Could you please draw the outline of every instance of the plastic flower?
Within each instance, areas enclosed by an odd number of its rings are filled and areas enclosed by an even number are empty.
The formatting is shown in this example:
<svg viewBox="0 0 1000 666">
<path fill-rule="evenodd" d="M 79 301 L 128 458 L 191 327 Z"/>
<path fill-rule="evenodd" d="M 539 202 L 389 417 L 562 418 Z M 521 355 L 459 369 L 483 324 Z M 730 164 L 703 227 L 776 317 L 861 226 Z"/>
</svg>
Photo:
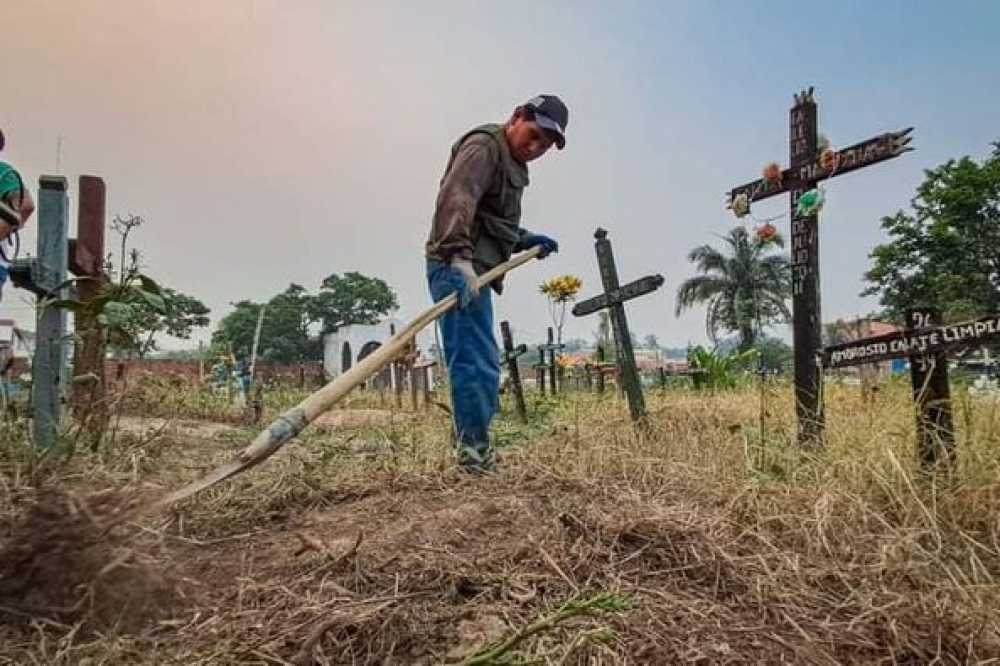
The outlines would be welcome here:
<svg viewBox="0 0 1000 666">
<path fill-rule="evenodd" d="M 755 233 L 757 238 L 763 243 L 770 243 L 776 239 L 778 232 L 776 227 L 770 222 L 766 222 L 756 227 Z"/>
</svg>

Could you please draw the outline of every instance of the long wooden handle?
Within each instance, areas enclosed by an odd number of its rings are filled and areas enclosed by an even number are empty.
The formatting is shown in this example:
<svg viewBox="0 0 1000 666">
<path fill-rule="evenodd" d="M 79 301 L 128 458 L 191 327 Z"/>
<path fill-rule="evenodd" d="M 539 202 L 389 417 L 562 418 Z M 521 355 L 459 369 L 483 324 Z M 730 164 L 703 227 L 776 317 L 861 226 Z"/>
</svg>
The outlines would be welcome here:
<svg viewBox="0 0 1000 666">
<path fill-rule="evenodd" d="M 375 374 L 399 356 L 420 331 L 458 304 L 458 294 L 451 294 L 426 310 L 377 350 L 295 406 L 278 417 L 249 444 L 237 458 L 218 468 L 204 477 L 168 495 L 154 505 L 164 507 L 194 494 L 256 465 L 272 455 L 317 418 L 347 396 L 349 392 Z M 537 257 L 543 248 L 535 247 L 514 257 L 490 270 L 479 278 L 479 286 L 483 288 L 510 271 Z"/>
</svg>

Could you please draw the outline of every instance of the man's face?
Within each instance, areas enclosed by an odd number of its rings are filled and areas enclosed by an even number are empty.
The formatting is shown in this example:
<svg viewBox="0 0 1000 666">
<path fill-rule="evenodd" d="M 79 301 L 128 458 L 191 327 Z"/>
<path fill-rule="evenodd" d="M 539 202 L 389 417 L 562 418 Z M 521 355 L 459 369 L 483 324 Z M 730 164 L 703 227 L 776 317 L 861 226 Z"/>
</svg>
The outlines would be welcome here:
<svg viewBox="0 0 1000 666">
<path fill-rule="evenodd" d="M 508 126 L 506 136 L 509 148 L 514 159 L 523 163 L 528 163 L 544 155 L 552 146 L 553 142 L 549 135 L 533 120 L 528 120 L 522 112 L 517 112 Z"/>
</svg>

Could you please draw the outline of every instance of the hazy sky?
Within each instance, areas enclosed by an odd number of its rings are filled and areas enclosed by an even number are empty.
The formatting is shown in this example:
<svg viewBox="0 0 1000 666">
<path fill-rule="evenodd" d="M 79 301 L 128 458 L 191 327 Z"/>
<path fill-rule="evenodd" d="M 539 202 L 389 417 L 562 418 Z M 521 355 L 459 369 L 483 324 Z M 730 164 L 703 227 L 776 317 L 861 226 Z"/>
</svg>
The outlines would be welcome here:
<svg viewBox="0 0 1000 666">
<path fill-rule="evenodd" d="M 788 162 L 788 111 L 794 91 L 815 85 L 822 131 L 838 147 L 875 134 L 914 125 L 916 153 L 831 182 L 821 225 L 824 319 L 867 312 L 876 303 L 858 298 L 870 248 L 881 240 L 878 218 L 907 205 L 924 170 L 956 155 L 982 157 L 1000 136 L 1000 45 L 996 40 L 1000 2 L 989 1 L 639 2 L 425 0 L 388 2 L 332 0 L 31 0 L 5 3 L 0 53 L 0 123 L 9 138 L 4 158 L 18 164 L 29 183 L 55 170 L 57 135 L 62 137 L 61 171 L 74 182 L 78 174 L 101 174 L 109 186 L 109 214 L 135 212 L 147 220 L 136 236 L 152 275 L 207 302 L 217 322 L 233 300 L 265 299 L 295 281 L 312 290 L 329 273 L 355 270 L 384 278 L 398 290 L 404 319 L 428 305 L 422 255 L 437 185 L 452 141 L 472 125 L 505 119 L 514 106 L 540 91 L 560 94 L 571 109 L 567 148 L 535 162 L 524 204 L 524 224 L 561 240 L 560 255 L 517 271 L 499 303 L 498 317 L 510 319 L 519 338 L 537 342 L 548 324 L 547 306 L 536 290 L 541 279 L 567 271 L 584 277 L 584 296 L 599 289 L 591 232 L 598 224 L 610 229 L 623 281 L 659 271 L 668 280 L 663 290 L 629 307 L 633 330 L 678 345 L 705 339 L 702 310 L 674 318 L 676 285 L 692 273 L 685 254 L 733 225 L 723 192 L 758 175 L 765 161 Z M 24 296 L 10 288 L 0 309 L 33 329 L 33 316 Z M 597 322 L 593 318 L 568 322 L 567 336 L 589 337 Z M 756 214 L 781 213 L 788 205 L 785 197 L 758 206 Z"/>
</svg>

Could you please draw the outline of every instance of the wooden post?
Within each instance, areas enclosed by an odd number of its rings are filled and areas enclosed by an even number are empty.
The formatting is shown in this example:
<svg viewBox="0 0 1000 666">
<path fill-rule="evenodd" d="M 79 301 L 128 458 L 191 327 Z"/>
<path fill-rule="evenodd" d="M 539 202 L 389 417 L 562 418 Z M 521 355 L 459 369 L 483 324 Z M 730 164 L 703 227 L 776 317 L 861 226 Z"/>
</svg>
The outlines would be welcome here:
<svg viewBox="0 0 1000 666">
<path fill-rule="evenodd" d="M 547 327 L 547 344 L 549 352 L 549 382 L 553 396 L 561 390 L 557 378 L 557 350 L 554 337 L 554 332 L 552 327 Z"/>
<path fill-rule="evenodd" d="M 813 88 L 795 95 L 790 115 L 790 167 L 771 180 L 760 179 L 734 189 L 729 194 L 730 206 L 741 216 L 748 214 L 751 203 L 784 193 L 790 193 L 793 296 L 793 333 L 795 368 L 795 392 L 799 442 L 803 445 L 817 446 L 823 443 L 824 420 L 822 398 L 822 373 L 817 361 L 821 346 L 821 331 L 822 323 L 819 276 L 819 218 L 816 209 L 806 216 L 798 213 L 798 201 L 804 193 L 814 189 L 820 181 L 857 170 L 895 157 L 912 149 L 909 145 L 911 128 L 878 136 L 838 151 L 821 152 L 818 145 L 817 110 Z M 737 209 L 736 202 L 745 205 L 745 210 Z"/>
<path fill-rule="evenodd" d="M 527 414 L 517 359 L 521 355 L 526 353 L 527 349 L 525 345 L 514 346 L 510 325 L 508 321 L 501 321 L 501 331 L 504 354 L 504 362 L 506 363 L 515 405 L 515 410 L 518 420 L 523 423 L 527 423 Z"/>
<path fill-rule="evenodd" d="M 75 314 L 74 325 L 79 342 L 74 349 L 72 407 L 74 417 L 81 425 L 81 433 L 85 435 L 89 447 L 93 449 L 98 446 L 107 428 L 110 417 L 106 396 L 105 358 L 106 354 L 105 335 L 97 319 L 99 314 L 92 305 L 107 282 L 104 265 L 105 243 L 105 216 L 106 188 L 103 179 L 93 176 L 81 176 L 79 180 L 78 238 L 69 240 L 68 268 L 78 277 L 85 278 L 77 282 L 78 298 L 85 306 Z"/>
<path fill-rule="evenodd" d="M 803 193 L 816 187 L 816 180 L 805 180 L 791 192 L 790 203 L 791 225 L 791 257 L 793 284 L 793 332 L 795 391 L 800 442 L 811 445 L 822 445 L 824 424 L 821 369 L 816 361 L 822 345 L 822 329 L 819 275 L 819 214 L 801 215 L 797 213 L 798 201 Z M 790 167 L 798 170 L 816 159 L 818 142 L 817 107 L 810 90 L 796 96 L 796 103 L 790 113 Z"/>
<path fill-rule="evenodd" d="M 923 468 L 932 469 L 940 462 L 953 463 L 955 454 L 954 430 L 946 352 L 936 351 L 930 353 L 914 355 L 909 358 L 912 389 L 916 408 L 919 459 Z M 940 326 L 940 312 L 933 308 L 917 308 L 906 311 L 906 324 L 910 331 Z"/>
<path fill-rule="evenodd" d="M 536 384 L 542 396 L 544 396 L 546 392 L 546 369 L 544 345 L 539 345 L 539 354 L 540 358 L 539 363 L 534 366 L 536 373 Z"/>
<path fill-rule="evenodd" d="M 431 369 L 432 367 L 436 368 L 436 364 L 435 366 L 429 366 L 424 368 L 423 376 L 424 398 L 425 406 L 429 407 L 433 403 L 434 397 L 434 389 L 431 377 Z"/>
<path fill-rule="evenodd" d="M 36 347 L 32 368 L 33 437 L 37 447 L 48 448 L 55 446 L 63 424 L 68 368 L 68 356 L 66 346 L 66 310 L 62 308 L 42 307 L 37 310 Z M 53 298 L 66 298 L 65 287 L 55 290 L 66 281 L 68 262 L 68 199 L 66 178 L 58 176 L 41 176 L 40 183 L 38 236 L 38 259 L 39 279 L 35 282 Z"/>
<path fill-rule="evenodd" d="M 258 314 L 252 346 L 249 372 L 251 385 L 254 383 L 257 358 L 258 351 L 263 322 L 267 305 L 264 303 L 261 307 Z"/>
</svg>

